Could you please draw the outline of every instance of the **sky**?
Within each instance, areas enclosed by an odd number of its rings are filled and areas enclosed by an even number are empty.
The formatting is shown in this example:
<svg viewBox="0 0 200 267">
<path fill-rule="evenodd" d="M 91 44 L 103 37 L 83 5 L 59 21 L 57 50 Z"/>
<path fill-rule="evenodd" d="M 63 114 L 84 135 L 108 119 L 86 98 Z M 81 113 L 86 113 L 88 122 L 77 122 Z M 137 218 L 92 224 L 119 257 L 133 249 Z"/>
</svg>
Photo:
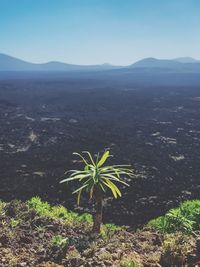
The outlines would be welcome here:
<svg viewBox="0 0 200 267">
<path fill-rule="evenodd" d="M 0 53 L 4 53 L 29 61 L 36 63 L 40 63 L 50 61 L 59 61 L 76 64 L 95 64 L 110 63 L 116 65 L 127 65 L 145 57 L 170 58 L 189 56 L 200 59 L 200 0 L 0 0 Z"/>
</svg>

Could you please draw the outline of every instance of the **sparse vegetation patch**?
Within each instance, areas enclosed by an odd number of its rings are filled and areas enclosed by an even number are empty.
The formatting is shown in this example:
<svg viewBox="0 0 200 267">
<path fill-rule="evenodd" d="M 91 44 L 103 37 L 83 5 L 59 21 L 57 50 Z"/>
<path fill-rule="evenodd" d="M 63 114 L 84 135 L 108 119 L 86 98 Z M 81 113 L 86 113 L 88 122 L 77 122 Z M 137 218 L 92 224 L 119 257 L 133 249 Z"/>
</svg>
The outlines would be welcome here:
<svg viewBox="0 0 200 267">
<path fill-rule="evenodd" d="M 169 266 L 179 264 L 189 264 L 192 266 L 199 260 L 198 241 L 198 229 L 193 227 L 193 233 L 177 231 L 168 234 L 156 229 L 153 229 L 152 222 L 148 223 L 152 226 L 135 232 L 113 224 L 106 224 L 102 226 L 100 235 L 94 235 L 91 231 L 92 220 L 91 215 L 87 214 L 80 215 L 70 211 L 62 206 L 52 206 L 48 203 L 42 201 L 39 197 L 35 197 L 24 203 L 15 199 L 9 203 L 0 202 L 1 211 L 0 222 L 0 266 L 5 267 L 27 266 L 32 267 L 47 267 L 84 266 L 88 267 L 99 266 L 132 267 L 142 267 Z M 199 208 L 198 201 L 184 202 L 181 207 L 187 210 L 192 218 L 199 218 L 197 214 Z M 189 210 L 192 206 L 193 210 Z"/>
</svg>

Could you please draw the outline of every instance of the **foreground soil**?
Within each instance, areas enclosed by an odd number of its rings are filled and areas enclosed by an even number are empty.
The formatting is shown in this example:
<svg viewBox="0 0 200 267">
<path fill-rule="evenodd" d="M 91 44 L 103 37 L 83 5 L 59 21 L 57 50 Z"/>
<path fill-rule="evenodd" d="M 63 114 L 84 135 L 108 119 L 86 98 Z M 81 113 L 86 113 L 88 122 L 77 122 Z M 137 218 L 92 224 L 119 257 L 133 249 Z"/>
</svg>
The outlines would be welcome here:
<svg viewBox="0 0 200 267">
<path fill-rule="evenodd" d="M 103 226 L 101 235 L 98 236 L 91 233 L 91 222 L 80 220 L 70 220 L 54 218 L 47 216 L 40 216 L 35 209 L 31 209 L 27 204 L 20 201 L 15 200 L 2 205 L 0 216 L 0 266 L 5 267 L 18 267 L 23 266 L 42 267 L 87 266 L 85 267 L 108 266 L 136 267 L 143 266 L 195 266 L 194 262 L 198 261 L 198 239 L 197 237 L 190 236 L 187 240 L 181 237 L 181 251 L 167 252 L 163 245 L 165 237 L 161 234 L 152 231 L 148 229 L 139 230 L 135 232 L 125 229 L 114 227 L 110 227 Z M 190 245 L 189 250 L 185 249 L 186 243 Z M 62 217 L 61 212 L 58 216 Z"/>
</svg>

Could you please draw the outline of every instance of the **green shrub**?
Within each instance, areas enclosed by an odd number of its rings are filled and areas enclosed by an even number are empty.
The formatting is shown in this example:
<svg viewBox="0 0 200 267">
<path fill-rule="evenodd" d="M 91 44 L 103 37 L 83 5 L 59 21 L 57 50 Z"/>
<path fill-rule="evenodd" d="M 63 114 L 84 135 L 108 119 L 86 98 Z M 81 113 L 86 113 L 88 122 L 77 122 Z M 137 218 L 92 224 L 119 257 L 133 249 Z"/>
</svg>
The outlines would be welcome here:
<svg viewBox="0 0 200 267">
<path fill-rule="evenodd" d="M 57 219 L 61 219 L 68 222 L 83 222 L 92 223 L 92 217 L 90 214 L 84 213 L 82 215 L 78 215 L 77 213 L 70 211 L 69 211 L 64 207 L 60 205 L 58 206 L 50 206 L 49 203 L 45 202 L 44 202 L 38 197 L 34 197 L 27 201 L 27 203 L 28 207 L 35 210 L 39 216 L 49 217 Z"/>
<path fill-rule="evenodd" d="M 200 230 L 200 200 L 192 200 L 190 201 L 185 201 L 185 202 L 181 204 L 180 208 L 183 215 L 187 218 L 194 222 L 193 228 L 195 229 L 193 230 Z"/>
<path fill-rule="evenodd" d="M 147 225 L 148 227 L 158 230 L 160 232 L 164 233 L 168 231 L 169 226 L 168 219 L 167 221 L 166 216 L 161 216 L 159 217 L 158 217 L 149 221 Z"/>
<path fill-rule="evenodd" d="M 85 213 L 82 214 L 77 217 L 77 220 L 81 222 L 85 222 L 92 223 L 93 222 L 93 218 L 91 214 Z"/>
<path fill-rule="evenodd" d="M 123 228 L 114 224 L 105 224 L 105 228 L 106 226 L 107 230 L 112 231 L 115 231 L 113 232 L 123 230 Z"/>
<path fill-rule="evenodd" d="M 47 202 L 43 202 L 40 198 L 36 196 L 37 197 L 34 197 L 27 201 L 28 206 L 30 209 L 34 209 L 37 213 L 38 215 L 45 216 L 49 216 L 50 211 L 51 207 L 50 206 Z"/>
<path fill-rule="evenodd" d="M 150 221 L 147 225 L 148 226 L 159 231 L 163 233 L 171 233 L 179 231 L 181 232 L 188 233 L 193 233 L 191 232 L 200 230 L 200 200 L 194 200 L 190 201 L 186 201 L 179 206 L 178 208 L 172 209 L 167 213 L 163 216 L 157 218 Z"/>
<path fill-rule="evenodd" d="M 66 220 L 70 222 L 72 222 L 78 218 L 78 214 L 74 212 L 69 211 L 64 207 L 60 205 L 58 206 L 52 206 L 50 210 L 49 211 L 49 216 L 54 218 Z"/>
<path fill-rule="evenodd" d="M 68 245 L 69 241 L 68 238 L 64 238 L 60 235 L 55 235 L 57 236 L 53 236 L 51 240 L 51 245 L 55 247 L 60 247 L 62 248 Z"/>
</svg>

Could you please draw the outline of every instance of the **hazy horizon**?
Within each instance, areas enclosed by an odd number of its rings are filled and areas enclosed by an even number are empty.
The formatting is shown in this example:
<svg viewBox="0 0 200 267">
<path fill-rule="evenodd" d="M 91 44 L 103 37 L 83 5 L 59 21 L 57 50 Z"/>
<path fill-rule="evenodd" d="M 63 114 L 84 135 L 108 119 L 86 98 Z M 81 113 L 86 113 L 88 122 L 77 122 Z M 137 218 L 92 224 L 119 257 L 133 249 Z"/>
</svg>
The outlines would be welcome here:
<svg viewBox="0 0 200 267">
<path fill-rule="evenodd" d="M 48 61 L 40 62 L 32 62 L 32 61 L 17 57 L 18 56 L 9 55 L 0 51 L 0 55 L 2 55 L 15 58 L 15 59 L 24 61 L 28 63 L 39 64 L 44 64 L 52 62 L 57 62 L 66 64 L 70 64 L 75 65 L 75 63 L 71 62 L 70 63 L 66 61 L 67 62 L 61 61 L 59 61 L 55 59 L 49 59 Z M 199 59 L 188 56 L 177 57 L 173 58 L 160 58 L 154 57 L 148 56 L 150 57 L 142 58 L 138 59 L 138 61 L 149 58 L 150 59 L 165 60 L 171 60 L 186 59 L 190 59 L 199 61 Z M 109 62 L 100 63 L 103 64 L 101 65 L 107 64 L 115 66 L 130 66 L 128 65 L 120 65 L 112 64 Z M 90 64 L 78 64 L 81 65 L 86 66 Z M 130 64 L 133 64 L 137 62 L 137 61 L 135 61 Z M 98 65 L 98 63 L 94 64 L 92 65 Z"/>
<path fill-rule="evenodd" d="M 0 0 L 0 29 L 1 33 L 0 52 L 34 63 L 41 63 L 51 61 L 58 61 L 75 64 L 84 65 L 90 65 L 108 63 L 115 65 L 129 65 L 143 58 L 150 57 L 169 59 L 180 57 L 191 57 L 199 59 L 200 32 L 199 28 L 200 22 L 199 12 L 200 10 L 200 2 L 196 0 L 171 0 L 164 2 L 157 0 L 153 1 L 143 0 L 112 0 L 108 1 L 104 0 L 87 0 L 83 1 L 79 0 L 68 1 L 64 0 L 45 0 L 41 1 L 37 0 L 22 1 L 8 0 Z"/>
</svg>

